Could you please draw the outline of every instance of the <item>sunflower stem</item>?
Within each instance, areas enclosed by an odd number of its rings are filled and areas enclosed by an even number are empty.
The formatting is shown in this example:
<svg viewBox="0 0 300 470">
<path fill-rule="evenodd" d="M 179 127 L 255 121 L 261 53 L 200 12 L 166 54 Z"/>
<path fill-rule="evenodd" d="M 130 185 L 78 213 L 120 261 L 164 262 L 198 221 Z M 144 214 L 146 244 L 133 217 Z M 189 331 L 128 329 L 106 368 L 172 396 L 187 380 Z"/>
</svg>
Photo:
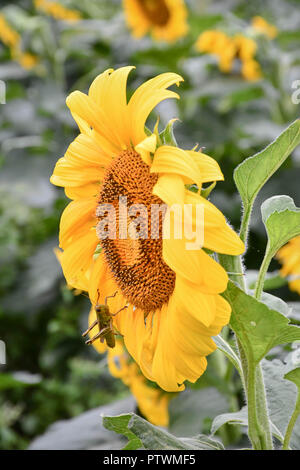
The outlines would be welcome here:
<svg viewBox="0 0 300 470">
<path fill-rule="evenodd" d="M 256 284 L 254 296 L 257 300 L 260 300 L 263 290 L 265 278 L 266 275 L 271 261 L 273 256 L 273 252 L 270 251 L 267 246 L 265 255 L 263 261 L 261 265 Z"/>
<path fill-rule="evenodd" d="M 300 393 L 298 393 L 297 401 L 295 407 L 294 411 L 290 419 L 286 432 L 284 439 L 282 450 L 290 450 L 289 445 L 293 429 L 296 422 L 300 413 Z"/>
<path fill-rule="evenodd" d="M 243 345 L 238 337 L 236 337 L 237 344 L 243 372 L 244 380 L 243 386 L 244 386 L 247 399 L 248 411 L 248 421 L 249 437 L 254 449 L 259 450 L 273 448 L 269 417 L 268 416 L 266 396 L 262 372 L 260 364 L 255 364 L 246 354 Z M 241 256 L 218 255 L 221 264 L 226 270 L 231 280 L 238 284 L 240 288 L 246 292 L 246 285 L 244 277 L 244 271 Z M 265 257 L 257 283 L 257 288 L 256 295 L 261 296 L 264 280 L 271 258 Z M 249 223 L 245 221 L 245 230 Z"/>
<path fill-rule="evenodd" d="M 224 268 L 228 274 L 229 278 L 234 282 L 238 284 L 245 292 L 246 290 L 246 286 L 244 277 L 245 275 L 243 266 L 241 256 L 234 256 L 228 255 L 218 254 L 218 258 L 220 263 Z"/>
<path fill-rule="evenodd" d="M 249 370 L 247 384 L 248 417 L 248 421 L 249 437 L 255 450 L 272 450 L 273 448 L 270 425 L 266 408 L 265 392 L 261 369 L 260 365 L 250 365 Z"/>
<path fill-rule="evenodd" d="M 246 208 L 245 208 L 243 213 L 242 218 L 239 236 L 240 236 L 241 240 L 245 243 L 245 246 L 247 243 L 249 228 L 251 214 L 252 210 L 252 206 L 250 205 Z"/>
</svg>

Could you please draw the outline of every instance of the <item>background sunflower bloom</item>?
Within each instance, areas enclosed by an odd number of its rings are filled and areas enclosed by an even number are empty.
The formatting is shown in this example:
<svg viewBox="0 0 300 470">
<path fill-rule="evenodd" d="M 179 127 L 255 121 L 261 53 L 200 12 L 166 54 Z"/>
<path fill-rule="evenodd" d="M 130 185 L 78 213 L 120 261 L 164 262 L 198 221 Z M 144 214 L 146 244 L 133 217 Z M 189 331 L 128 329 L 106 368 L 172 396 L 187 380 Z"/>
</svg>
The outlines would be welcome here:
<svg viewBox="0 0 300 470">
<path fill-rule="evenodd" d="M 108 367 L 112 376 L 121 380 L 130 390 L 136 399 L 138 407 L 144 416 L 153 424 L 160 426 L 168 426 L 169 420 L 168 406 L 171 399 L 174 395 L 163 391 L 155 385 L 146 380 L 138 366 L 128 354 L 124 346 L 123 340 L 117 339 L 115 348 L 107 348 L 103 343 L 97 342 L 93 343 L 96 350 L 101 353 L 107 350 Z M 92 318 L 95 318 L 95 312 L 91 311 Z"/>
<path fill-rule="evenodd" d="M 277 259 L 282 263 L 282 267 L 279 273 L 284 277 L 288 276 L 295 277 L 295 279 L 289 281 L 289 286 L 291 290 L 295 291 L 300 295 L 300 235 L 291 240 L 282 248 L 281 248 L 277 254 Z"/>
<path fill-rule="evenodd" d="M 150 32 L 155 40 L 174 41 L 186 35 L 188 29 L 187 20 L 187 10 L 183 0 L 123 0 L 124 9 L 127 23 L 131 29 L 134 36 L 138 38 L 143 36 Z"/>
</svg>

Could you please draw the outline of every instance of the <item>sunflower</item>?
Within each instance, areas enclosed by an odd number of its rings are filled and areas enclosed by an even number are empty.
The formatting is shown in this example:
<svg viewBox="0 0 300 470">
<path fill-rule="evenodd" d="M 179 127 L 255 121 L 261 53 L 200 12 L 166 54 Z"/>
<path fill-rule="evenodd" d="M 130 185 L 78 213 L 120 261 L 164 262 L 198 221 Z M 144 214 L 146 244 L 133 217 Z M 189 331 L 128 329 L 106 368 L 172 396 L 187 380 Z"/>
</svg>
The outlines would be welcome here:
<svg viewBox="0 0 300 470">
<path fill-rule="evenodd" d="M 206 368 L 206 356 L 217 349 L 212 339 L 230 319 L 231 307 L 220 295 L 226 288 L 228 280 L 227 273 L 206 250 L 238 256 L 244 251 L 244 245 L 234 231 L 229 227 L 223 214 L 201 194 L 202 183 L 221 180 L 223 176 L 217 162 L 203 153 L 183 150 L 174 146 L 163 144 L 156 130 L 152 133 L 146 129 L 145 123 L 149 114 L 158 103 L 167 98 L 179 98 L 176 93 L 167 88 L 183 80 L 178 74 L 164 73 L 142 84 L 127 102 L 126 93 L 127 77 L 132 68 L 128 66 L 113 71 L 108 69 L 94 80 L 87 95 L 75 90 L 66 100 L 81 132 L 67 149 L 65 156 L 58 161 L 51 179 L 52 183 L 65 188 L 66 194 L 72 201 L 63 212 L 60 224 L 60 260 L 67 283 L 75 288 L 88 291 L 92 304 L 107 302 L 111 313 L 120 312 L 112 317 L 113 326 L 124 338 L 126 348 L 139 366 L 144 376 L 167 391 L 183 391 L 185 380 L 195 382 Z M 124 236 L 119 227 L 132 227 L 134 221 L 120 209 L 120 199 L 124 198 L 132 205 L 138 204 L 151 212 L 151 207 L 184 208 L 187 204 L 192 211 L 186 217 L 184 229 L 198 230 L 200 224 L 197 215 L 197 206 L 204 210 L 204 247 L 186 248 L 192 240 L 185 234 L 180 238 L 173 227 L 174 215 L 170 209 L 170 217 L 160 217 L 154 227 L 154 236 L 145 237 L 145 232 L 152 230 L 152 218 L 141 230 L 141 237 Z M 115 208 L 116 224 L 115 236 L 103 236 L 103 208 L 107 204 Z M 191 184 L 197 185 L 198 193 L 188 190 Z M 169 237 L 162 236 L 169 230 Z"/>
<path fill-rule="evenodd" d="M 270 39 L 274 39 L 278 34 L 278 29 L 273 25 L 267 22 L 263 17 L 259 16 L 256 16 L 252 18 L 252 26 L 255 30 L 264 35 Z"/>
<path fill-rule="evenodd" d="M 131 28 L 133 36 L 139 38 L 145 35 L 150 31 L 153 37 L 158 40 L 173 41 L 178 39 L 186 35 L 188 28 L 186 19 L 187 17 L 187 10 L 183 0 L 123 0 L 124 9 L 127 23 L 130 28 Z"/>
<path fill-rule="evenodd" d="M 46 0 L 34 0 L 35 7 L 50 16 L 57 20 L 61 20 L 69 22 L 76 22 L 81 19 L 81 15 L 78 11 L 66 8 L 58 2 Z"/>
<path fill-rule="evenodd" d="M 262 74 L 260 65 L 256 60 L 250 59 L 251 60 L 247 60 L 242 63 L 241 73 L 244 78 L 249 81 L 256 81 L 262 78 Z"/>
<path fill-rule="evenodd" d="M 221 31 L 215 30 L 207 30 L 200 34 L 195 45 L 196 49 L 201 52 L 215 54 L 218 59 L 218 64 L 221 71 L 228 74 L 233 68 L 235 59 L 239 59 L 241 63 L 241 74 L 244 79 L 251 81 L 255 81 L 261 78 L 261 69 L 259 63 L 254 58 L 257 48 L 256 42 L 252 39 L 240 34 L 237 34 L 231 37 Z"/>
<path fill-rule="evenodd" d="M 117 338 L 115 348 L 106 348 L 104 343 L 97 342 L 93 343 L 96 350 L 101 353 L 107 349 L 108 368 L 112 376 L 121 380 L 128 387 L 135 398 L 139 409 L 148 421 L 157 426 L 168 426 L 169 420 L 168 406 L 170 400 L 175 394 L 167 393 L 148 381 L 141 372 L 140 369 L 127 352 L 122 339 Z M 95 312 L 91 310 L 91 318 L 95 319 Z"/>
<path fill-rule="evenodd" d="M 13 29 L 7 22 L 3 14 L 0 14 L 0 39 L 4 44 L 13 49 L 14 48 L 18 45 L 21 39 L 21 38 L 18 32 Z"/>
<path fill-rule="evenodd" d="M 224 33 L 224 32 L 216 30 L 208 30 L 202 33 L 201 33 L 195 45 L 197 50 L 201 52 L 211 53 L 216 55 L 218 57 L 220 70 L 226 73 L 232 69 L 233 64 L 236 54 L 236 45 L 234 39 Z"/>
<path fill-rule="evenodd" d="M 277 259 L 282 263 L 282 267 L 279 273 L 284 277 L 290 276 L 293 279 L 289 281 L 289 286 L 291 290 L 295 291 L 300 295 L 300 236 L 297 236 L 289 241 L 285 246 L 281 248 L 277 254 Z"/>
</svg>

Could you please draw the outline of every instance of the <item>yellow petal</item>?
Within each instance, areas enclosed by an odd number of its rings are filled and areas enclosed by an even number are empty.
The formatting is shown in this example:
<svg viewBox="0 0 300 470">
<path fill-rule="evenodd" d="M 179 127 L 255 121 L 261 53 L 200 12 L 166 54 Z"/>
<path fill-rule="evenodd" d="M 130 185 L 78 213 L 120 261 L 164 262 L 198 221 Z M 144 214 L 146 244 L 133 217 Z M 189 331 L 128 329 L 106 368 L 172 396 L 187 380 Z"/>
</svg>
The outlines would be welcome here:
<svg viewBox="0 0 300 470">
<path fill-rule="evenodd" d="M 184 204 L 185 188 L 184 183 L 181 177 L 177 175 L 173 174 L 162 175 L 160 175 L 156 184 L 153 188 L 153 194 L 157 196 L 164 202 L 169 206 L 171 206 L 174 204 Z"/>
<path fill-rule="evenodd" d="M 178 309 L 181 313 L 181 315 L 187 316 L 191 316 L 208 327 L 213 321 L 216 315 L 216 306 L 215 295 L 209 295 L 205 294 L 199 289 L 198 285 L 187 280 L 178 275 L 177 274 L 174 295 L 174 301 Z"/>
<path fill-rule="evenodd" d="M 157 143 L 157 138 L 155 134 L 151 134 L 153 135 L 147 137 L 141 142 L 137 145 L 135 146 L 135 150 L 139 153 L 142 159 L 146 164 L 150 166 L 152 161 L 150 154 L 155 152 Z"/>
<path fill-rule="evenodd" d="M 67 150 L 65 157 L 68 161 L 74 165 L 86 167 L 87 166 L 106 168 L 112 161 L 111 155 L 108 155 L 102 151 L 101 147 L 96 143 L 92 136 L 88 136 L 84 134 L 80 134 L 70 145 Z"/>
<path fill-rule="evenodd" d="M 103 285 L 105 281 L 105 276 L 107 276 L 107 267 L 103 253 L 100 253 L 98 257 L 94 261 L 91 268 L 91 272 L 89 288 L 89 296 L 91 301 L 94 305 L 106 299 L 104 296 L 107 292 L 103 293 Z"/>
<path fill-rule="evenodd" d="M 68 198 L 75 200 L 79 199 L 84 198 L 96 197 L 98 193 L 99 195 L 100 189 L 100 182 L 98 181 L 99 182 L 89 183 L 85 185 L 74 187 L 65 187 L 65 193 Z"/>
<path fill-rule="evenodd" d="M 183 150 L 179 148 L 165 145 L 158 148 L 154 156 L 153 162 L 150 171 L 152 173 L 157 173 L 176 174 L 181 176 L 185 178 L 185 183 L 196 183 L 201 187 L 202 182 L 199 170 L 194 160 L 188 153 Z"/>
<path fill-rule="evenodd" d="M 103 109 L 104 113 L 109 117 L 110 122 L 114 129 L 117 141 L 120 147 L 125 148 L 130 145 L 130 135 L 127 102 L 126 89 L 128 76 L 131 70 L 135 68 L 134 66 L 125 66 L 127 67 L 122 67 L 111 73 L 106 72 L 104 77 L 101 75 L 95 79 L 89 90 L 89 95 L 95 102 L 99 108 Z"/>
<path fill-rule="evenodd" d="M 96 223 L 95 213 L 96 207 L 96 198 L 88 198 L 77 201 L 74 201 L 69 204 L 64 211 L 61 217 L 59 239 L 61 248 L 66 249 L 68 245 L 75 241 L 90 230 Z"/>
<path fill-rule="evenodd" d="M 93 255 L 98 242 L 95 231 L 90 231 L 70 245 L 63 253 L 61 257 L 61 264 L 67 283 L 76 288 L 87 291 L 88 289 L 88 273 L 93 261 Z"/>
<path fill-rule="evenodd" d="M 165 99 L 170 98 L 180 98 L 176 93 L 167 90 L 168 87 L 183 80 L 182 76 L 172 73 L 164 73 L 142 84 L 133 94 L 128 104 L 131 121 L 131 132 L 132 141 L 134 146 L 141 142 L 146 137 L 144 129 L 145 123 L 150 113 L 156 105 Z"/>
<path fill-rule="evenodd" d="M 199 284 L 202 292 L 211 293 L 219 293 L 224 292 L 227 286 L 228 280 L 227 274 L 220 264 L 217 263 L 212 257 L 205 253 L 202 249 L 198 250 L 186 250 L 186 239 L 181 239 L 177 240 L 171 239 L 163 239 L 163 257 L 165 261 L 175 273 L 196 284 Z"/>
<path fill-rule="evenodd" d="M 70 108 L 71 112 L 76 114 L 82 119 L 87 122 L 89 126 L 95 130 L 101 137 L 107 141 L 107 145 L 109 145 L 113 151 L 123 150 L 117 145 L 116 135 L 115 131 L 109 120 L 109 117 L 105 115 L 103 110 L 101 107 L 97 107 L 95 103 L 90 97 L 79 91 L 73 91 L 68 97 L 66 101 L 68 107 Z"/>
<path fill-rule="evenodd" d="M 224 177 L 216 160 L 200 152 L 188 151 L 186 152 L 193 158 L 197 165 L 200 172 L 202 182 L 208 182 L 215 181 L 224 180 Z"/>
<path fill-rule="evenodd" d="M 51 183 L 58 186 L 69 187 L 73 187 L 82 186 L 86 184 L 96 182 L 100 182 L 103 178 L 104 172 L 105 170 L 99 166 L 97 167 L 88 166 L 84 167 L 75 164 L 75 165 L 66 158 L 62 156 L 56 164 L 53 174 L 50 179 Z"/>
<path fill-rule="evenodd" d="M 217 230 L 204 228 L 204 247 L 216 252 L 225 254 L 236 255 L 241 255 L 245 250 L 245 245 L 236 233 L 226 224 L 225 224 Z"/>
</svg>

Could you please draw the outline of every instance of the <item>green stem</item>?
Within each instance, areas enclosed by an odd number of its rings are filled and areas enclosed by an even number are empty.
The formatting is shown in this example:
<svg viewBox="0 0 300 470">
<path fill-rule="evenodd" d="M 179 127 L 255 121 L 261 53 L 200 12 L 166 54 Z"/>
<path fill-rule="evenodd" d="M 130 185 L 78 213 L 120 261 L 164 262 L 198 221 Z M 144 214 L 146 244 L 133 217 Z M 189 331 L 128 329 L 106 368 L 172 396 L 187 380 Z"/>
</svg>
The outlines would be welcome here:
<svg viewBox="0 0 300 470">
<path fill-rule="evenodd" d="M 289 445 L 293 429 L 298 417 L 300 413 L 300 393 L 298 393 L 297 401 L 296 404 L 295 409 L 290 419 L 286 432 L 284 439 L 282 450 L 289 450 Z"/>
<path fill-rule="evenodd" d="M 271 430 L 270 422 L 268 414 L 266 395 L 265 387 L 263 377 L 262 369 L 259 363 L 256 369 L 256 395 L 257 411 L 258 419 L 260 423 L 262 430 L 262 436 L 263 448 L 269 450 L 273 449 L 272 435 Z"/>
<path fill-rule="evenodd" d="M 266 275 L 271 261 L 273 256 L 273 250 L 272 252 L 270 251 L 268 246 L 267 245 L 265 256 L 261 265 L 258 277 L 256 284 L 255 291 L 254 295 L 257 300 L 260 300 L 263 289 L 265 278 Z"/>
<path fill-rule="evenodd" d="M 256 378 L 255 367 L 250 367 L 249 370 L 247 382 L 247 395 L 248 417 L 248 429 L 249 437 L 251 441 L 252 445 L 255 450 L 262 450 L 263 448 L 261 437 L 261 431 L 257 416 L 256 401 Z"/>
<path fill-rule="evenodd" d="M 248 421 L 249 437 L 255 450 L 272 450 L 273 448 L 271 432 L 270 427 L 270 423 L 268 418 L 265 392 L 261 368 L 260 365 L 255 366 L 254 364 L 249 367 L 247 386 L 248 416 Z"/>
<path fill-rule="evenodd" d="M 255 364 L 246 354 L 243 345 L 237 336 L 237 344 L 241 361 L 245 383 L 243 383 L 246 392 L 248 409 L 249 437 L 252 443 L 254 449 L 272 449 L 273 447 L 269 420 L 268 416 L 266 396 L 262 372 L 260 364 Z M 243 272 L 243 267 L 241 257 L 237 256 L 219 255 L 219 261 L 229 274 L 229 277 L 239 285 L 242 290 L 246 291 L 246 287 Z M 272 256 L 265 257 L 259 276 L 257 284 L 257 290 L 256 295 L 261 296 L 262 289 L 266 272 L 270 263 Z M 245 222 L 244 234 L 247 232 L 247 226 L 248 222 Z"/>
<path fill-rule="evenodd" d="M 252 207 L 250 204 L 247 208 L 244 208 L 244 212 L 242 218 L 241 224 L 240 233 L 239 235 L 242 241 L 246 244 L 247 242 L 249 229 L 250 219 L 251 215 Z"/>
<path fill-rule="evenodd" d="M 256 406 L 259 417 L 259 421 L 261 425 L 262 431 L 262 444 L 264 449 L 273 449 L 272 436 L 270 426 L 270 422 L 268 417 L 267 406 L 266 394 L 264 384 L 262 371 L 260 363 L 258 364 L 256 370 Z M 258 300 L 260 300 L 263 290 L 265 278 L 267 272 L 271 261 L 273 256 L 269 249 L 269 246 L 267 246 L 264 258 L 262 263 L 260 269 L 255 289 L 254 297 Z"/>
<path fill-rule="evenodd" d="M 240 256 L 235 256 L 219 254 L 218 257 L 220 263 L 224 268 L 228 274 L 229 278 L 233 281 L 237 283 L 245 292 L 246 290 L 246 286 L 244 276 L 244 271 L 241 258 Z"/>
</svg>

